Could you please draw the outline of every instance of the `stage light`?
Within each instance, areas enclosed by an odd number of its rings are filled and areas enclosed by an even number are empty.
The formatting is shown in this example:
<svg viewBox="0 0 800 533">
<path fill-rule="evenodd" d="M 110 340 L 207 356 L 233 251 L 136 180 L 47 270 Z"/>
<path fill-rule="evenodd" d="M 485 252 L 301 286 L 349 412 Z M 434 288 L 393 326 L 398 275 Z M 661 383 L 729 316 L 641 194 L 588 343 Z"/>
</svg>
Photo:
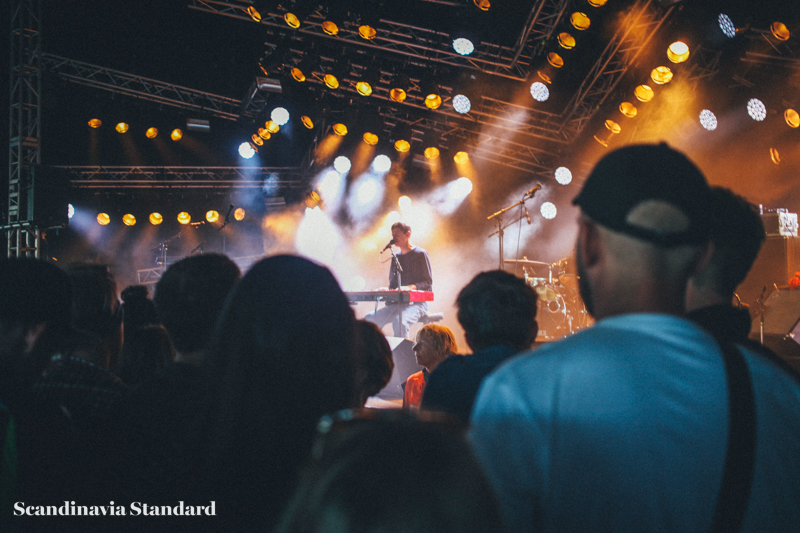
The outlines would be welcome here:
<svg viewBox="0 0 800 533">
<path fill-rule="evenodd" d="M 562 185 L 568 185 L 572 180 L 572 173 L 568 168 L 564 167 L 558 167 L 555 172 L 555 178 L 558 183 Z"/>
<path fill-rule="evenodd" d="M 533 82 L 530 87 L 530 92 L 535 101 L 543 102 L 549 98 L 549 91 L 546 85 L 540 82 Z"/>
<path fill-rule="evenodd" d="M 124 225 L 129 226 L 134 226 L 136 223 L 136 219 L 134 215 L 130 214 L 125 214 L 122 218 Z"/>
<path fill-rule="evenodd" d="M 319 59 L 317 55 L 308 52 L 298 64 L 290 69 L 290 73 L 293 79 L 294 79 L 298 82 L 305 82 L 307 78 L 311 75 L 315 67 L 319 66 Z"/>
<path fill-rule="evenodd" d="M 458 151 L 454 156 L 454 160 L 456 164 L 463 165 L 468 163 L 469 161 L 469 156 L 467 152 L 465 151 Z"/>
<path fill-rule="evenodd" d="M 245 210 L 242 208 L 236 208 L 234 212 L 234 219 L 237 221 L 242 221 L 245 217 Z"/>
<path fill-rule="evenodd" d="M 91 128 L 96 129 L 102 126 L 102 122 L 99 118 L 94 118 L 89 121 L 88 120 L 88 124 Z"/>
<path fill-rule="evenodd" d="M 634 93 L 637 99 L 645 103 L 651 101 L 654 96 L 654 91 L 647 85 L 638 85 L 635 90 Z"/>
<path fill-rule="evenodd" d="M 125 133 L 129 130 L 129 126 L 126 122 L 121 122 L 116 125 L 115 130 L 120 133 Z"/>
<path fill-rule="evenodd" d="M 215 210 L 208 210 L 206 214 L 206 221 L 210 223 L 213 223 L 218 221 L 220 217 L 219 213 Z"/>
<path fill-rule="evenodd" d="M 547 56 L 547 60 L 549 64 L 555 68 L 560 68 L 564 66 L 564 61 L 562 57 L 558 53 L 554 52 L 550 52 Z"/>
<path fill-rule="evenodd" d="M 767 112 L 765 105 L 759 100 L 755 98 L 748 101 L 747 108 L 748 113 L 754 120 L 758 121 L 762 121 L 766 118 Z"/>
<path fill-rule="evenodd" d="M 780 164 L 780 156 L 778 150 L 774 148 L 770 148 L 770 155 L 773 162 L 773 163 L 777 165 Z"/>
<path fill-rule="evenodd" d="M 99 213 L 96 218 L 96 219 L 99 224 L 104 226 L 109 224 L 110 222 L 110 216 L 106 213 Z"/>
<path fill-rule="evenodd" d="M 638 111 L 634 104 L 626 102 L 621 103 L 619 108 L 621 113 L 625 116 L 629 118 L 633 118 L 637 115 Z"/>
<path fill-rule="evenodd" d="M 146 130 L 146 137 L 150 139 L 151 139 L 155 138 L 158 134 L 158 129 L 154 127 L 151 127 Z"/>
<path fill-rule="evenodd" d="M 332 128 L 335 134 L 340 136 L 344 136 L 348 134 L 348 129 L 346 125 L 345 124 L 340 122 L 333 125 Z"/>
<path fill-rule="evenodd" d="M 271 134 L 267 129 L 262 127 L 263 128 L 258 128 L 257 132 L 259 137 L 264 140 L 267 140 L 271 138 Z"/>
<path fill-rule="evenodd" d="M 403 139 L 399 139 L 395 141 L 394 146 L 397 152 L 405 153 L 410 150 L 410 142 L 407 140 Z"/>
<path fill-rule="evenodd" d="M 700 122 L 703 128 L 707 130 L 712 131 L 717 128 L 717 120 L 715 114 L 709 110 L 702 110 L 699 116 Z"/>
<path fill-rule="evenodd" d="M 672 80 L 673 76 L 672 71 L 668 67 L 664 66 L 659 66 L 651 71 L 651 78 L 654 83 L 661 85 L 668 83 Z"/>
<path fill-rule="evenodd" d="M 456 94 L 452 100 L 452 104 L 455 111 L 461 114 L 467 114 L 471 109 L 471 104 L 470 99 L 466 96 L 462 94 Z"/>
<path fill-rule="evenodd" d="M 603 146 L 607 147 L 610 140 L 613 136 L 621 132 L 621 127 L 615 122 L 609 119 L 605 121 L 604 126 L 604 131 L 599 132 L 598 134 L 594 135 L 594 139 Z"/>
<path fill-rule="evenodd" d="M 431 127 L 425 133 L 423 137 L 423 151 L 425 158 L 430 160 L 439 158 L 440 153 L 438 145 L 441 140 L 441 133 Z"/>
<path fill-rule="evenodd" d="M 356 82 L 356 91 L 363 96 L 370 96 L 373 91 L 373 87 L 376 87 L 380 77 L 380 71 L 373 70 L 374 67 L 369 67 L 364 73 L 361 79 Z"/>
<path fill-rule="evenodd" d="M 546 219 L 550 220 L 555 218 L 557 214 L 557 210 L 555 205 L 550 202 L 546 202 L 541 205 L 540 210 L 541 215 Z"/>
<path fill-rule="evenodd" d="M 604 6 L 607 2 L 607 0 L 587 0 L 587 2 L 590 6 L 595 7 L 599 7 Z"/>
<path fill-rule="evenodd" d="M 381 154 L 374 158 L 372 165 L 372 168 L 375 172 L 382 173 L 388 172 L 391 168 L 391 160 L 387 155 Z"/>
<path fill-rule="evenodd" d="M 163 222 L 163 218 L 161 214 L 156 212 L 154 212 L 149 215 L 149 220 L 152 225 L 159 225 Z"/>
<path fill-rule="evenodd" d="M 787 109 L 784 114 L 785 121 L 789 126 L 793 128 L 797 128 L 800 124 L 800 115 L 798 115 L 798 112 L 793 109 Z"/>
<path fill-rule="evenodd" d="M 251 137 L 252 143 L 253 143 L 258 146 L 263 146 L 264 142 L 263 138 L 261 136 L 257 134 L 253 134 Z"/>
<path fill-rule="evenodd" d="M 351 163 L 350 159 L 345 156 L 337 156 L 334 161 L 334 168 L 341 174 L 346 174 L 351 168 Z"/>
<path fill-rule="evenodd" d="M 667 52 L 667 56 L 670 61 L 674 63 L 681 63 L 687 60 L 690 54 L 689 47 L 684 42 L 680 41 L 676 41 L 669 46 Z"/>
<path fill-rule="evenodd" d="M 558 33 L 557 40 L 560 46 L 565 49 L 570 50 L 574 48 L 576 44 L 575 38 L 570 34 L 566 32 Z"/>
<path fill-rule="evenodd" d="M 272 121 L 279 126 L 283 126 L 289 122 L 290 116 L 289 111 L 282 107 L 277 107 L 273 109 L 270 116 Z"/>
<path fill-rule="evenodd" d="M 303 20 L 307 19 L 311 12 L 315 10 L 318 5 L 317 3 L 307 0 L 296 0 L 292 6 L 287 2 L 280 2 L 287 11 L 283 17 L 286 24 L 291 28 L 296 29 L 300 27 Z"/>
<path fill-rule="evenodd" d="M 272 120 L 270 120 L 265 123 L 265 127 L 267 131 L 273 134 L 277 133 L 280 129 L 280 125 L 276 122 Z"/>
<path fill-rule="evenodd" d="M 425 106 L 431 109 L 437 109 L 441 106 L 442 100 L 441 93 L 441 89 L 438 83 L 433 78 L 433 74 L 428 74 L 420 83 L 420 88 L 424 98 Z"/>
<path fill-rule="evenodd" d="M 330 66 L 325 68 L 323 75 L 323 81 L 328 88 L 333 89 L 339 88 L 344 81 L 346 76 L 350 73 L 350 64 L 344 57 L 340 57 Z"/>
<path fill-rule="evenodd" d="M 438 148 L 434 146 L 431 146 L 426 148 L 425 147 L 424 154 L 427 159 L 436 159 L 440 156 L 440 152 Z"/>
<path fill-rule="evenodd" d="M 590 27 L 591 22 L 589 18 L 585 13 L 579 12 L 575 12 L 570 16 L 570 21 L 572 25 L 575 29 L 580 31 L 584 31 Z"/>
<path fill-rule="evenodd" d="M 259 12 L 253 5 L 247 7 L 246 11 L 249 16 L 256 22 L 261 22 L 262 18 L 262 16 Z"/>
<path fill-rule="evenodd" d="M 407 93 L 410 86 L 410 81 L 408 75 L 401 73 L 396 73 L 393 79 L 389 93 L 390 99 L 401 104 L 407 97 Z"/>
<path fill-rule="evenodd" d="M 177 220 L 180 224 L 185 225 L 190 223 L 191 221 L 191 217 L 189 213 L 184 211 L 185 212 L 180 212 L 177 217 Z"/>
<path fill-rule="evenodd" d="M 491 4 L 489 0 L 474 0 L 474 4 L 481 10 L 483 11 L 487 11 L 491 8 Z"/>
<path fill-rule="evenodd" d="M 398 206 L 402 212 L 402 210 L 408 210 L 412 205 L 412 200 L 406 195 L 402 195 L 398 200 Z"/>
<path fill-rule="evenodd" d="M 75 214 L 75 210 L 74 206 L 70 203 L 69 205 L 68 203 L 68 218 L 71 219 L 73 218 Z"/>
<path fill-rule="evenodd" d="M 791 35 L 789 30 L 786 25 L 780 22 L 776 21 L 770 27 L 771 32 L 775 38 L 781 41 L 785 41 L 789 39 Z"/>
<path fill-rule="evenodd" d="M 170 137 L 173 141 L 178 141 L 182 138 L 183 134 L 183 133 L 180 129 L 176 128 L 171 132 Z"/>
<path fill-rule="evenodd" d="M 736 30 L 735 26 L 729 16 L 725 14 L 719 14 L 718 19 L 719 26 L 725 36 L 733 39 L 736 35 Z"/>
<path fill-rule="evenodd" d="M 363 141 L 367 144 L 371 146 L 375 146 L 379 141 L 379 137 L 375 133 L 369 132 L 365 132 L 362 137 Z"/>
<path fill-rule="evenodd" d="M 407 123 L 399 123 L 395 128 L 392 137 L 395 140 L 394 145 L 396 151 L 403 153 L 410 151 L 410 145 L 413 135 L 411 125 Z"/>
<path fill-rule="evenodd" d="M 256 153 L 253 147 L 249 142 L 245 142 L 240 144 L 238 148 L 238 152 L 241 157 L 245 159 L 249 159 L 253 157 Z"/>
<path fill-rule="evenodd" d="M 460 55 L 464 56 L 469 55 L 473 52 L 475 48 L 473 42 L 465 37 L 460 37 L 453 40 L 452 44 L 454 51 Z"/>
</svg>

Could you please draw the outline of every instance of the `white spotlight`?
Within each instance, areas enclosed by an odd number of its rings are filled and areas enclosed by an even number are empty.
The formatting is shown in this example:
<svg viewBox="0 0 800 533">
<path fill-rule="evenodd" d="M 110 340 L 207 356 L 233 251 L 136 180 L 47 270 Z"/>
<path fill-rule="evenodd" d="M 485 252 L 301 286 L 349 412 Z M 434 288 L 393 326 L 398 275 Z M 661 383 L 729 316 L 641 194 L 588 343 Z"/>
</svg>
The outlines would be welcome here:
<svg viewBox="0 0 800 533">
<path fill-rule="evenodd" d="M 468 113 L 471 109 L 471 103 L 468 97 L 462 94 L 458 94 L 452 99 L 452 104 L 456 112 L 463 114 Z"/>
<path fill-rule="evenodd" d="M 334 168 L 341 174 L 345 174 L 349 171 L 351 167 L 351 163 L 349 159 L 345 156 L 337 156 L 334 161 Z"/>
<path fill-rule="evenodd" d="M 462 37 L 454 39 L 452 43 L 454 51 L 460 55 L 465 56 L 471 54 L 474 50 L 474 44 L 468 39 Z"/>
<path fill-rule="evenodd" d="M 252 147 L 248 142 L 244 142 L 239 145 L 238 152 L 241 157 L 245 159 L 250 159 L 255 155 L 255 151 Z"/>
<path fill-rule="evenodd" d="M 461 177 L 448 185 L 448 195 L 449 199 L 457 201 L 463 200 L 465 198 L 473 191 L 473 185 L 470 179 L 465 177 Z"/>
<path fill-rule="evenodd" d="M 719 25 L 724 35 L 730 38 L 734 38 L 736 35 L 736 30 L 735 26 L 729 16 L 725 14 L 719 14 L 718 19 Z"/>
<path fill-rule="evenodd" d="M 717 128 L 717 121 L 716 117 L 712 111 L 708 110 L 702 110 L 699 117 L 701 125 L 707 130 L 712 131 Z"/>
<path fill-rule="evenodd" d="M 272 121 L 276 123 L 280 126 L 283 126 L 289 122 L 290 116 L 289 111 L 282 107 L 276 107 L 271 113 L 270 117 Z"/>
<path fill-rule="evenodd" d="M 68 205 L 68 218 L 71 219 L 74 217 L 75 211 L 74 207 L 71 203 L 69 204 Z"/>
<path fill-rule="evenodd" d="M 759 100 L 755 98 L 748 101 L 747 107 L 748 113 L 754 120 L 759 121 L 763 121 L 766 117 L 767 111 L 765 105 Z"/>
<path fill-rule="evenodd" d="M 372 168 L 375 172 L 384 173 L 389 171 L 391 167 L 391 160 L 387 155 L 380 154 L 373 159 Z"/>
<path fill-rule="evenodd" d="M 558 167 L 555 172 L 555 178 L 558 183 L 562 185 L 568 185 L 572 180 L 572 173 L 568 168 L 564 167 Z"/>
<path fill-rule="evenodd" d="M 549 97 L 549 90 L 546 85 L 540 82 L 533 82 L 530 87 L 530 92 L 533 98 L 537 101 L 542 102 L 546 101 Z"/>
<path fill-rule="evenodd" d="M 343 181 L 342 175 L 337 170 L 329 170 L 317 184 L 317 189 L 323 199 L 327 203 L 332 204 L 338 201 L 341 194 Z"/>
<path fill-rule="evenodd" d="M 412 200 L 407 196 L 403 195 L 405 196 L 401 196 L 398 200 L 398 205 L 401 210 L 406 210 L 410 208 L 412 204 Z"/>
<path fill-rule="evenodd" d="M 555 218 L 557 211 L 556 206 L 550 202 L 546 202 L 541 205 L 540 210 L 541 214 L 544 218 L 549 220 Z"/>
</svg>

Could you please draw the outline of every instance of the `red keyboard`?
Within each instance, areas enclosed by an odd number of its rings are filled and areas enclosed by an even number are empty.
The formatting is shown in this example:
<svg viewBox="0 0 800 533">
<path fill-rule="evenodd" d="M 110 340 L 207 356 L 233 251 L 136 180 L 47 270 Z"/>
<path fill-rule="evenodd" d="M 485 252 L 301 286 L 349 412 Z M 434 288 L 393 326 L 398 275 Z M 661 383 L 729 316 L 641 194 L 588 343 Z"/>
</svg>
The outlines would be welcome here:
<svg viewBox="0 0 800 533">
<path fill-rule="evenodd" d="M 431 291 L 418 291 L 416 290 L 406 291 L 386 290 L 382 291 L 379 290 L 375 291 L 346 291 L 345 294 L 350 302 L 377 301 L 407 303 L 434 301 L 434 293 Z"/>
</svg>

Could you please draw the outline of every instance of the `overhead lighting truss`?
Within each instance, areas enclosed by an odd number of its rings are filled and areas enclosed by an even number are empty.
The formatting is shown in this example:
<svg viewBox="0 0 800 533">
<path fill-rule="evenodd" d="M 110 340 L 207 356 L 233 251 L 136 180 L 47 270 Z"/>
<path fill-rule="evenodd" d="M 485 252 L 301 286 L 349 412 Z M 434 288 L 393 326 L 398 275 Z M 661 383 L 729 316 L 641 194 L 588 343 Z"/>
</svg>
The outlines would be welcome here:
<svg viewBox="0 0 800 533">
<path fill-rule="evenodd" d="M 69 172 L 71 186 L 80 189 L 137 189 L 160 188 L 183 189 L 250 189 L 263 187 L 265 177 L 277 174 L 281 179 L 273 182 L 276 186 L 289 189 L 301 189 L 308 186 L 309 179 L 306 173 L 295 167 L 177 167 L 115 166 L 59 166 Z"/>
<path fill-rule="evenodd" d="M 45 53 L 40 60 L 42 69 L 54 74 L 60 78 L 74 83 L 146 100 L 183 109 L 202 112 L 215 117 L 235 121 L 239 119 L 242 102 L 239 100 L 203 92 L 188 88 L 122 72 Z"/>
</svg>

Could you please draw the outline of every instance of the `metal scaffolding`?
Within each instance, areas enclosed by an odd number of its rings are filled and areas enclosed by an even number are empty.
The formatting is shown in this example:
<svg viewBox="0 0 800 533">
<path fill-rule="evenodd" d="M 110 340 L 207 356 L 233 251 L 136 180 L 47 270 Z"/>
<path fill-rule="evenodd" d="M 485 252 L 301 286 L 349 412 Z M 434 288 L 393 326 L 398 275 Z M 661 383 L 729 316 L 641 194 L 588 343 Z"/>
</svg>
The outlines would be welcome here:
<svg viewBox="0 0 800 533">
<path fill-rule="evenodd" d="M 269 186 L 285 189 L 301 189 L 307 186 L 308 180 L 304 173 L 294 167 L 174 167 L 134 166 L 63 166 L 57 167 L 69 172 L 71 186 L 78 189 L 151 189 L 155 188 L 176 189 L 223 189 L 260 188 L 264 187 L 264 180 L 277 175 L 278 179 L 270 179 Z"/>
<path fill-rule="evenodd" d="M 7 235 L 7 253 L 8 257 L 21 256 L 39 256 L 41 244 L 41 232 L 30 220 L 29 206 L 33 203 L 33 167 L 41 163 L 41 109 L 40 100 L 42 79 L 40 66 L 41 56 L 41 0 L 17 0 L 11 11 L 10 84 L 10 125 L 7 226 L 1 226 Z"/>
</svg>

